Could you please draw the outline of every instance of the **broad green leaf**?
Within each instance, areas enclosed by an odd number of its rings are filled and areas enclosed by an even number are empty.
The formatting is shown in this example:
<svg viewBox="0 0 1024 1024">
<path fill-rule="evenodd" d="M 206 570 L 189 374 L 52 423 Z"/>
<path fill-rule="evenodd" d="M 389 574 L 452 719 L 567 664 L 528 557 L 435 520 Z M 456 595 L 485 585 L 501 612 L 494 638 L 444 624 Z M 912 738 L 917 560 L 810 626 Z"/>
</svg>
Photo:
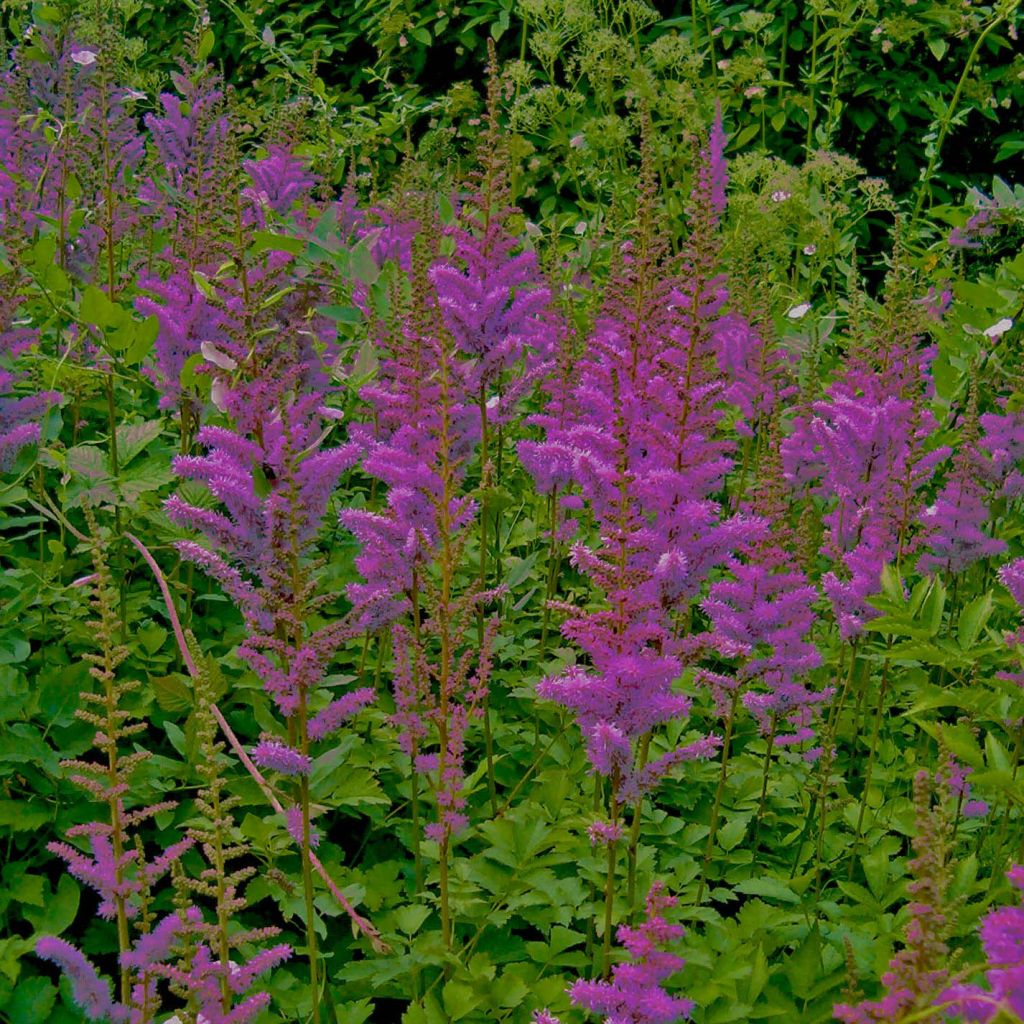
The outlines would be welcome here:
<svg viewBox="0 0 1024 1024">
<path fill-rule="evenodd" d="M 47 899 L 43 907 L 38 911 L 27 907 L 23 909 L 24 916 L 30 922 L 37 933 L 44 935 L 60 935 L 71 925 L 77 914 L 81 891 L 69 875 L 61 875 L 56 892 L 53 896 Z"/>
<path fill-rule="evenodd" d="M 993 609 L 993 600 L 991 590 L 969 602 L 961 611 L 957 629 L 957 640 L 962 649 L 967 650 L 973 647 L 990 616 Z"/>
<path fill-rule="evenodd" d="M 122 468 L 129 463 L 149 445 L 161 433 L 162 425 L 160 419 L 129 424 L 123 424 L 117 427 L 115 434 L 117 443 L 119 464 Z"/>
<path fill-rule="evenodd" d="M 799 903 L 799 897 L 788 885 L 776 878 L 768 876 L 762 876 L 741 881 L 733 886 L 736 891 L 747 894 L 759 896 L 771 900 L 775 900 L 787 903 Z"/>
</svg>

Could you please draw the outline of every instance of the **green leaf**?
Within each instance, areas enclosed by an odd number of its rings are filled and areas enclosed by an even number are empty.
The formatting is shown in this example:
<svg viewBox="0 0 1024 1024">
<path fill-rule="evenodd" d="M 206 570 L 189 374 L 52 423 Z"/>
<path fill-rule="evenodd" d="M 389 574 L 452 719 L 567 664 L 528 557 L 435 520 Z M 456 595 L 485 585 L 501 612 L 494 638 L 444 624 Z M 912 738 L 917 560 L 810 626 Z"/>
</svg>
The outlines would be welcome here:
<svg viewBox="0 0 1024 1024">
<path fill-rule="evenodd" d="M 776 878 L 765 876 L 764 877 L 752 878 L 741 881 L 732 887 L 737 891 L 743 893 L 762 897 L 787 903 L 799 903 L 799 897 L 791 888 Z"/>
<path fill-rule="evenodd" d="M 744 837 L 747 825 L 746 819 L 740 818 L 734 818 L 721 827 L 718 831 L 717 838 L 719 846 L 726 851 L 731 851 Z"/>
<path fill-rule="evenodd" d="M 944 56 L 948 49 L 948 43 L 946 39 L 941 37 L 934 37 L 927 40 L 928 47 L 936 60 L 941 60 Z"/>
<path fill-rule="evenodd" d="M 123 424 L 117 427 L 115 434 L 117 443 L 119 465 L 123 468 L 147 447 L 161 433 L 162 425 L 160 419 L 130 424 Z"/>
<path fill-rule="evenodd" d="M 162 710 L 174 713 L 190 710 L 193 704 L 193 700 L 190 688 L 182 676 L 178 675 L 167 675 L 149 677 L 149 683 L 156 697 L 158 704 Z"/>
<path fill-rule="evenodd" d="M 810 991 L 819 977 L 821 966 L 821 941 L 817 927 L 813 927 L 786 962 L 784 966 L 785 973 L 790 983 L 791 989 L 794 993 L 805 993 Z"/>
<path fill-rule="evenodd" d="M 212 51 L 215 43 L 215 36 L 212 29 L 207 28 L 202 34 L 197 51 L 197 63 L 203 63 Z"/>
<path fill-rule="evenodd" d="M 49 1020 L 56 1000 L 57 990 L 47 978 L 37 976 L 22 980 L 16 986 L 13 997 L 6 1009 L 9 1024 L 44 1024 Z"/>
<path fill-rule="evenodd" d="M 122 325 L 129 316 L 126 310 L 117 304 L 111 301 L 103 291 L 95 286 L 89 285 L 84 290 L 80 304 L 79 311 L 83 320 L 104 329 Z"/>
<path fill-rule="evenodd" d="M 80 890 L 70 876 L 62 874 L 55 894 L 47 900 L 41 910 L 36 911 L 27 907 L 23 909 L 23 914 L 37 932 L 46 935 L 59 935 L 71 925 L 77 913 L 80 899 Z"/>
<path fill-rule="evenodd" d="M 0 664 L 20 664 L 27 660 L 31 653 L 31 647 L 28 641 L 13 635 L 2 635 L 0 639 Z"/>
<path fill-rule="evenodd" d="M 49 821 L 51 816 L 47 810 L 35 807 L 23 800 L 0 800 L 0 827 L 5 827 L 13 831 L 33 831 L 39 829 Z"/>
<path fill-rule="evenodd" d="M 973 647 L 990 616 L 993 609 L 993 600 L 991 590 L 969 602 L 961 612 L 957 629 L 957 639 L 960 646 L 963 650 L 968 650 Z"/>
<path fill-rule="evenodd" d="M 397 926 L 404 935 L 411 936 L 416 934 L 431 914 L 431 909 L 421 904 L 411 904 L 398 909 L 394 915 Z"/>
<path fill-rule="evenodd" d="M 442 1002 L 450 1020 L 459 1020 L 466 1016 L 474 1010 L 478 1003 L 479 999 L 473 988 L 464 982 L 453 980 L 445 985 L 442 994 Z"/>
<path fill-rule="evenodd" d="M 368 239 L 364 239 L 350 251 L 350 272 L 358 280 L 368 285 L 372 285 L 378 278 L 380 270 L 373 258 Z"/>
<path fill-rule="evenodd" d="M 279 251 L 297 255 L 303 252 L 307 244 L 301 239 L 271 231 L 262 230 L 254 232 L 254 250 L 258 253 L 266 251 Z"/>
</svg>

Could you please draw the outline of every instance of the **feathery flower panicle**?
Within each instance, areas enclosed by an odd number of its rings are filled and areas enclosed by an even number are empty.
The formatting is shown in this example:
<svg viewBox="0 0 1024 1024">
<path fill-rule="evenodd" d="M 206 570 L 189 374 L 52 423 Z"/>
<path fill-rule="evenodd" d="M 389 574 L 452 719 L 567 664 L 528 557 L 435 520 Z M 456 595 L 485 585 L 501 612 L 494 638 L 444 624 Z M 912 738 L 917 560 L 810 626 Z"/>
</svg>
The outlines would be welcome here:
<svg viewBox="0 0 1024 1024">
<path fill-rule="evenodd" d="M 716 740 L 703 739 L 668 754 L 650 765 L 635 765 L 634 744 L 657 725 L 687 715 L 691 701 L 671 688 L 683 671 L 685 647 L 678 638 L 675 614 L 695 598 L 708 574 L 758 525 L 744 516 L 725 521 L 713 499 L 731 465 L 726 444 L 715 437 L 719 417 L 712 325 L 724 299 L 723 279 L 714 272 L 715 195 L 721 172 L 717 167 L 718 124 L 703 158 L 697 187 L 701 201 L 682 265 L 669 258 L 666 239 L 656 230 L 656 185 L 649 152 L 645 151 L 635 237 L 621 246 L 618 266 L 579 368 L 573 400 L 576 422 L 551 440 L 571 456 L 571 478 L 598 527 L 600 541 L 596 546 L 574 545 L 571 561 L 603 591 L 608 608 L 583 615 L 573 610 L 562 632 L 585 652 L 591 667 L 578 665 L 538 685 L 538 695 L 561 702 L 576 713 L 594 769 L 617 779 L 615 801 L 644 794 L 678 761 L 712 754 Z"/>
<path fill-rule="evenodd" d="M 968 1022 L 988 1022 L 997 1019 L 1001 1013 L 1008 1012 L 1024 1018 L 1024 906 L 1019 904 L 992 909 L 982 921 L 979 931 L 986 959 L 985 970 L 986 988 L 973 984 L 956 984 L 943 991 L 936 1001 L 948 1015 L 958 1013 Z M 1018 891 L 1018 899 L 1024 890 L 1024 867 L 1018 865 L 1010 869 L 1007 876 Z"/>
<path fill-rule="evenodd" d="M 810 726 L 817 708 L 832 696 L 832 688 L 814 692 L 804 683 L 808 674 L 822 663 L 818 649 L 807 639 L 815 620 L 813 605 L 819 595 L 799 567 L 795 553 L 798 538 L 789 523 L 781 467 L 770 436 L 768 454 L 764 457 L 760 480 L 747 510 L 753 520 L 767 525 L 765 532 L 754 533 L 725 564 L 731 576 L 715 580 L 701 606 L 711 623 L 707 644 L 721 656 L 742 659 L 733 676 L 703 670 L 699 677 L 708 682 L 716 696 L 719 714 L 727 714 L 730 694 L 743 688 L 742 703 L 754 716 L 763 735 L 772 735 L 775 746 L 790 746 L 810 740 L 814 734 Z M 745 689 L 755 683 L 759 689 Z"/>
<path fill-rule="evenodd" d="M 48 408 L 59 403 L 61 396 L 53 391 L 24 392 L 19 390 L 20 382 L 25 381 L 25 374 L 19 371 L 17 361 L 36 341 L 37 332 L 16 322 L 22 297 L 15 290 L 0 297 L 0 471 L 8 469 L 22 448 L 39 440 L 41 427 L 39 422 Z"/>
<path fill-rule="evenodd" d="M 248 994 L 257 978 L 289 959 L 293 953 L 290 946 L 282 944 L 263 949 L 246 962 L 224 961 L 218 957 L 208 943 L 201 912 L 195 907 L 190 907 L 176 915 L 178 946 L 188 953 L 184 960 L 159 963 L 153 966 L 153 973 L 169 982 L 171 990 L 195 1009 L 198 1018 L 213 1024 L 249 1024 L 270 1004 L 270 995 L 264 992 Z"/>
<path fill-rule="evenodd" d="M 312 759 L 279 740 L 265 739 L 254 747 L 251 753 L 253 761 L 261 767 L 271 769 L 281 774 L 291 776 L 308 775 L 312 767 Z"/>
<path fill-rule="evenodd" d="M 1018 558 L 999 567 L 998 574 L 1000 580 L 1010 593 L 1018 608 L 1024 611 L 1024 558 Z M 1024 622 L 1015 632 L 1008 632 L 1003 636 L 1009 646 L 1024 645 Z M 1016 681 L 1019 685 L 1024 686 L 1024 673 L 1019 672 L 1015 674 L 1007 674 L 1006 678 Z"/>
<path fill-rule="evenodd" d="M 976 392 L 972 386 L 962 438 L 952 459 L 952 472 L 933 504 L 921 513 L 921 520 L 925 527 L 925 534 L 920 541 L 927 551 L 917 560 L 920 572 L 940 571 L 955 574 L 984 559 L 1006 551 L 1006 542 L 990 536 L 985 530 L 989 520 L 986 489 L 981 477 L 986 462 L 979 449 L 978 437 L 979 427 Z"/>
<path fill-rule="evenodd" d="M 90 1021 L 110 1021 L 118 1019 L 109 982 L 99 977 L 94 967 L 79 950 L 62 939 L 50 936 L 44 936 L 38 940 L 35 950 L 37 956 L 56 965 L 70 981 L 73 999 Z"/>
<path fill-rule="evenodd" d="M 457 364 L 468 394 L 480 397 L 480 415 L 495 424 L 509 420 L 519 399 L 548 368 L 554 340 L 549 291 L 540 272 L 535 253 L 509 232 L 508 221 L 518 211 L 511 203 L 507 169 L 511 160 L 498 118 L 501 85 L 493 43 L 489 42 L 488 85 L 485 124 L 477 149 L 476 169 L 471 174 L 472 192 L 460 211 L 461 217 L 446 231 L 455 246 L 451 259 L 437 259 L 429 271 L 441 317 L 460 354 L 466 357 Z M 494 391 L 492 407 L 488 407 L 487 394 Z M 505 376 L 515 366 L 515 376 Z"/>
<path fill-rule="evenodd" d="M 670 1024 L 690 1016 L 695 1004 L 691 1000 L 670 996 L 660 985 L 684 966 L 684 959 L 661 948 L 683 936 L 682 926 L 668 923 L 664 916 L 665 911 L 675 905 L 676 898 L 665 894 L 663 884 L 655 881 L 646 899 L 646 919 L 635 928 L 620 926 L 617 933 L 618 939 L 630 956 L 630 962 L 614 965 L 610 981 L 577 980 L 568 991 L 573 1003 L 594 1014 L 604 1014 L 606 1024 Z"/>
<path fill-rule="evenodd" d="M 139 742 L 146 725 L 125 708 L 125 697 L 140 687 L 137 681 L 118 678 L 118 670 L 128 656 L 127 648 L 119 642 L 120 625 L 113 586 L 93 512 L 86 505 L 85 516 L 92 537 L 95 584 L 92 601 L 97 617 L 91 624 L 100 652 L 84 654 L 101 692 L 82 691 L 76 717 L 95 728 L 93 743 L 99 756 L 62 761 L 72 780 L 105 809 L 105 819 L 75 826 L 68 830 L 69 839 L 86 838 L 90 849 L 88 854 L 65 842 L 50 843 L 47 848 L 66 862 L 70 874 L 94 890 L 99 896 L 98 916 L 117 923 L 119 970 L 117 999 L 79 952 L 59 939 L 41 938 L 37 954 L 58 964 L 70 979 L 75 1000 L 91 1019 L 135 1024 L 150 1018 L 155 1007 L 150 953 L 162 942 L 163 930 L 154 935 L 152 906 L 154 886 L 194 844 L 189 836 L 169 845 L 160 855 L 148 861 L 137 826 L 177 805 L 171 801 L 130 809 L 132 774 L 150 755 Z M 125 753 L 126 740 L 136 749 Z"/>
<path fill-rule="evenodd" d="M 321 447 L 329 429 L 320 413 L 321 397 L 306 393 L 262 421 L 259 439 L 222 427 L 204 427 L 196 439 L 209 450 L 202 456 L 178 456 L 173 463 L 178 476 L 203 483 L 224 508 L 224 512 L 189 504 L 176 495 L 167 500 L 166 511 L 172 520 L 204 533 L 211 547 L 205 556 L 189 541 L 181 545 L 182 557 L 197 562 L 240 602 L 244 617 L 263 633 L 275 615 L 285 614 L 285 606 L 300 595 L 292 595 L 292 581 L 284 562 L 290 553 L 305 558 L 321 525 L 330 496 L 342 473 L 356 462 L 359 448 L 351 443 L 331 448 Z"/>
<path fill-rule="evenodd" d="M 808 411 L 797 416 L 791 433 L 780 445 L 785 473 L 791 484 L 818 496 L 831 506 L 822 519 L 827 531 L 822 551 L 835 565 L 822 580 L 844 639 L 853 639 L 877 613 L 865 600 L 879 589 L 882 566 L 913 550 L 916 540 L 911 534 L 919 492 L 948 453 L 948 449 L 929 450 L 928 443 L 936 422 L 927 404 L 933 392 L 929 369 L 936 350 L 921 343 L 926 315 L 913 300 L 913 283 L 897 252 L 896 265 L 888 277 L 884 304 L 874 314 L 862 308 L 864 302 L 856 295 L 850 312 L 854 341 L 840 377 L 827 388 L 826 397 L 811 404 Z"/>
<path fill-rule="evenodd" d="M 985 473 L 986 479 L 997 485 L 1001 494 L 1008 498 L 1018 497 L 1024 493 L 1024 475 L 1019 468 L 1024 459 L 1024 412 L 1018 410 L 1001 413 L 984 413 L 978 418 L 983 433 L 978 441 L 978 447 L 989 455 L 990 462 Z M 1001 404 L 1005 407 L 1005 399 Z"/>
</svg>

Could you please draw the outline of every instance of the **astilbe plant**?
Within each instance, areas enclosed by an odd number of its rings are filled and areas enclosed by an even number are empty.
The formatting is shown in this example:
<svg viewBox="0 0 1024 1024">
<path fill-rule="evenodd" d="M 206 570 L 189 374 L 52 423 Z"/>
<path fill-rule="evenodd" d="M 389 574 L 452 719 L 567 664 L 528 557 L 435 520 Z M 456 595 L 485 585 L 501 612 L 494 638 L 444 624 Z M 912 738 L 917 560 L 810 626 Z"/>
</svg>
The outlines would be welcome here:
<svg viewBox="0 0 1024 1024">
<path fill-rule="evenodd" d="M 228 793 L 224 769 L 224 743 L 217 738 L 217 724 L 213 714 L 215 688 L 208 661 L 204 662 L 194 638 L 190 637 L 193 659 L 200 671 L 192 678 L 195 697 L 196 746 L 199 756 L 196 771 L 204 781 L 195 800 L 196 818 L 187 831 L 189 838 L 203 854 L 205 865 L 194 878 L 180 871 L 175 879 L 179 894 L 179 907 L 174 927 L 179 955 L 174 961 L 169 957 L 158 971 L 197 1013 L 195 1018 L 213 1024 L 246 1024 L 271 1002 L 268 993 L 248 994 L 256 978 L 289 958 L 293 951 L 286 943 L 267 946 L 245 959 L 245 950 L 279 935 L 277 927 L 244 927 L 239 919 L 249 905 L 242 888 L 257 873 L 253 864 L 230 865 L 249 853 L 232 816 L 241 799 Z M 213 903 L 213 922 L 206 922 L 195 901 L 198 896 Z"/>
<path fill-rule="evenodd" d="M 157 858 L 147 862 L 138 827 L 158 814 L 177 806 L 173 800 L 136 808 L 129 807 L 133 773 L 150 755 L 136 740 L 148 727 L 126 708 L 126 696 L 139 688 L 139 681 L 120 678 L 117 671 L 129 655 L 119 640 L 119 622 L 115 607 L 113 582 L 103 554 L 96 521 L 87 507 L 95 574 L 93 605 L 97 616 L 92 625 L 100 653 L 84 655 L 100 691 L 84 690 L 76 716 L 96 729 L 93 744 L 100 757 L 62 761 L 72 781 L 106 809 L 103 819 L 69 828 L 68 838 L 88 840 L 89 854 L 65 842 L 50 843 L 49 850 L 64 860 L 71 874 L 94 890 L 99 897 L 98 915 L 115 923 L 119 963 L 118 982 L 115 995 L 80 952 L 62 939 L 42 937 L 36 953 L 60 966 L 70 978 L 77 1003 L 95 1020 L 127 1021 L 131 1024 L 149 1024 L 157 1007 L 151 962 L 139 953 L 152 944 L 155 918 L 151 908 L 153 886 L 193 844 L 189 838 L 169 845 Z M 134 739 L 136 750 L 124 752 L 125 741 Z"/>
<path fill-rule="evenodd" d="M 649 147 L 645 149 L 635 236 L 621 245 L 620 256 L 578 371 L 574 424 L 546 439 L 547 449 L 537 452 L 566 467 L 598 529 L 598 543 L 573 545 L 571 559 L 600 589 L 608 606 L 588 613 L 572 608 L 562 633 L 581 648 L 589 661 L 539 683 L 538 695 L 562 703 L 576 714 L 594 771 L 609 780 L 609 821 L 593 833 L 608 843 L 604 936 L 606 971 L 609 963 L 616 854 L 623 810 L 632 804 L 627 901 L 632 904 L 641 800 L 675 764 L 713 753 L 720 740 L 706 736 L 650 759 L 651 740 L 658 725 L 687 716 L 691 698 L 672 689 L 694 647 L 684 634 L 690 608 L 710 570 L 759 524 L 742 518 L 724 519 L 714 498 L 731 464 L 725 443 L 714 436 L 720 416 L 712 331 L 725 299 L 724 280 L 714 269 L 714 227 L 724 204 L 724 136 L 717 120 L 701 157 L 692 202 L 694 221 L 690 240 L 678 261 L 669 256 L 666 238 L 656 229 L 657 197 Z"/>
<path fill-rule="evenodd" d="M 150 114 L 147 119 L 157 153 L 167 168 L 151 172 L 139 192 L 150 220 L 170 237 L 154 268 L 141 276 L 136 308 L 157 318 L 160 328 L 155 347 L 155 364 L 146 371 L 161 389 L 160 407 L 180 409 L 183 450 L 188 450 L 199 412 L 196 394 L 183 391 L 182 374 L 190 360 L 196 374 L 210 378 L 211 401 L 246 431 L 258 430 L 260 411 L 282 401 L 301 367 L 301 389 L 325 390 L 333 336 L 328 319 L 315 309 L 327 299 L 322 283 L 297 279 L 294 254 L 270 243 L 256 244 L 257 237 L 289 218 L 305 230 L 320 207 L 312 197 L 318 181 L 286 142 L 270 143 L 265 156 L 243 159 L 241 130 L 219 78 L 203 62 L 184 67 L 174 80 L 180 95 L 162 95 L 163 115 Z"/>
<path fill-rule="evenodd" d="M 767 531 L 753 533 L 724 564 L 730 575 L 714 580 L 701 607 L 711 624 L 705 642 L 708 653 L 736 664 L 732 672 L 704 667 L 696 678 L 712 690 L 718 713 L 726 723 L 721 766 L 702 872 L 701 892 L 710 864 L 725 786 L 730 744 L 740 702 L 753 715 L 767 743 L 756 829 L 760 827 L 766 804 L 771 760 L 775 748 L 806 745 L 816 735 L 814 727 L 822 706 L 834 695 L 832 687 L 816 690 L 808 686 L 808 675 L 821 664 L 821 655 L 808 638 L 816 618 L 814 606 L 819 594 L 799 565 L 797 536 L 789 521 L 789 504 L 776 448 L 769 439 L 768 450 L 761 459 L 760 476 L 747 509 L 753 521 L 767 524 Z M 821 748 L 810 748 L 804 757 L 812 761 Z"/>
<path fill-rule="evenodd" d="M 466 734 L 471 722 L 483 715 L 497 621 L 484 622 L 472 646 L 465 635 L 480 606 L 501 591 L 483 590 L 479 577 L 461 589 L 459 579 L 480 507 L 465 491 L 466 472 L 481 431 L 476 395 L 468 389 L 455 340 L 444 324 L 429 277 L 438 239 L 433 212 L 423 203 L 419 219 L 421 231 L 413 252 L 411 302 L 381 364 L 379 378 L 362 392 L 373 408 L 373 428 L 361 434 L 368 448 L 362 470 L 388 487 L 385 508 L 379 512 L 351 509 L 341 512 L 341 521 L 363 545 L 356 564 L 365 581 L 348 588 L 362 627 L 372 632 L 389 624 L 395 661 L 395 725 L 400 728 L 399 742 L 411 761 L 413 845 L 418 887 L 421 883 L 419 779 L 426 779 L 438 812 L 426 834 L 438 844 L 441 927 L 444 946 L 451 948 L 453 932 L 448 886 L 451 841 L 467 822 L 463 789 Z"/>
<path fill-rule="evenodd" d="M 934 503 L 922 512 L 921 519 L 926 528 L 922 543 L 927 549 L 918 560 L 918 571 L 926 572 L 939 570 L 951 575 L 958 574 L 981 560 L 1001 554 L 1006 550 L 1006 543 L 985 531 L 990 519 L 984 476 L 987 462 L 979 449 L 978 425 L 975 388 L 971 388 L 962 436 L 953 456 L 951 472 L 947 481 L 939 492 Z"/>
<path fill-rule="evenodd" d="M 929 449 L 928 442 L 936 423 L 927 403 L 933 394 L 929 368 L 936 349 L 921 344 L 925 316 L 914 303 L 912 278 L 898 250 L 882 308 L 871 316 L 857 300 L 851 305 L 852 345 L 840 375 L 827 389 L 826 397 L 813 403 L 810 415 L 799 415 L 781 447 L 786 476 L 797 490 L 807 488 L 826 503 L 824 556 L 835 566 L 824 574 L 822 584 L 831 601 L 842 638 L 852 640 L 863 631 L 865 622 L 879 613 L 867 604 L 867 598 L 879 591 L 881 571 L 886 562 L 898 562 L 915 547 L 911 529 L 917 518 L 919 493 L 949 449 Z"/>
<path fill-rule="evenodd" d="M 342 473 L 354 463 L 359 452 L 353 444 L 323 447 L 329 431 L 321 415 L 322 395 L 299 391 L 294 399 L 277 407 L 249 408 L 252 434 L 211 425 L 201 429 L 196 439 L 209 450 L 205 456 L 179 456 L 173 465 L 181 477 L 203 482 L 226 511 L 200 507 L 173 495 L 165 506 L 170 519 L 204 533 L 208 548 L 191 541 L 178 542 L 179 553 L 214 577 L 239 607 L 249 634 L 238 652 L 262 681 L 286 723 L 286 736 L 267 738 L 253 749 L 253 760 L 295 781 L 296 801 L 286 818 L 290 833 L 301 848 L 307 940 L 314 1018 L 318 1019 L 320 994 L 314 919 L 311 851 L 319 840 L 311 821 L 309 778 L 312 745 L 336 733 L 348 718 L 374 698 L 367 687 L 330 700 L 321 686 L 335 652 L 353 635 L 348 619 L 313 628 L 309 622 L 330 595 L 318 592 L 312 549 L 330 498 Z M 303 366 L 292 370 L 292 383 L 302 380 Z"/>
<path fill-rule="evenodd" d="M 1019 904 L 992 909 L 982 921 L 979 930 L 986 959 L 985 972 L 986 988 L 978 984 L 960 983 L 951 986 L 941 993 L 936 1000 L 948 1014 L 957 1013 L 967 1022 L 985 1022 L 1007 1019 L 1007 1013 L 1024 1019 L 1024 907 Z M 1008 877 L 1017 890 L 1024 893 L 1024 867 L 1017 865 L 1010 869 Z"/>
<path fill-rule="evenodd" d="M 938 1011 L 928 1012 L 946 986 L 949 976 L 949 945 L 952 907 L 949 899 L 951 827 L 947 805 L 949 794 L 947 786 L 940 785 L 934 805 L 935 781 L 931 773 L 922 769 L 914 777 L 915 834 L 912 843 L 915 854 L 909 865 L 913 878 L 908 887 L 913 900 L 909 905 L 910 920 L 906 928 L 904 948 L 894 956 L 881 980 L 885 993 L 880 999 L 837 1005 L 834 1010 L 835 1017 L 846 1024 L 868 1024 L 875 1021 L 890 1024 L 910 1020 L 937 1024 L 944 1016 Z"/>
<path fill-rule="evenodd" d="M 476 162 L 457 221 L 446 231 L 454 248 L 450 258 L 435 259 L 429 274 L 443 326 L 452 337 L 459 358 L 452 366 L 466 395 L 476 397 L 480 434 L 479 461 L 482 487 L 478 530 L 478 573 L 481 592 L 488 584 L 488 552 L 491 512 L 488 501 L 494 459 L 502 466 L 503 426 L 513 418 L 520 400 L 549 368 L 555 323 L 550 294 L 539 268 L 536 253 L 510 231 L 510 219 L 519 212 L 511 201 L 509 182 L 511 155 L 499 122 L 501 84 L 493 41 L 489 41 L 488 89 L 484 125 L 476 151 Z M 490 715 L 484 698 L 483 716 L 487 761 L 487 774 L 492 813 L 497 811 Z M 481 602 L 477 615 L 477 642 L 483 646 L 485 609 Z M 496 515 L 494 531 L 500 541 L 500 527 Z M 497 445 L 490 434 L 497 427 Z"/>
<path fill-rule="evenodd" d="M 646 897 L 646 917 L 637 927 L 619 926 L 617 939 L 629 956 L 629 962 L 615 964 L 609 980 L 576 980 L 568 993 L 573 1004 L 592 1014 L 603 1014 L 605 1024 L 671 1024 L 689 1017 L 695 1005 L 691 1000 L 670 995 L 661 985 L 686 964 L 683 958 L 663 948 L 681 937 L 684 928 L 666 921 L 665 912 L 676 904 L 676 898 L 667 894 L 661 882 L 655 882 Z M 559 1019 L 547 1011 L 534 1012 L 532 1024 L 559 1024 Z"/>
</svg>

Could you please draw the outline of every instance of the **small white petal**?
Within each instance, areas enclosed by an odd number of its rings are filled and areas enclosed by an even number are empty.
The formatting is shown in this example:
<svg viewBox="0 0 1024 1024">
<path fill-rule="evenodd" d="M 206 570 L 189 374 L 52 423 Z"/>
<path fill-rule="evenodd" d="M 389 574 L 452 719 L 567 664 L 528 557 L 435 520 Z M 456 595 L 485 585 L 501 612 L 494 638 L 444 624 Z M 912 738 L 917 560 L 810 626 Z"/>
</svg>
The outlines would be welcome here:
<svg viewBox="0 0 1024 1024">
<path fill-rule="evenodd" d="M 788 318 L 795 320 L 801 319 L 803 317 L 810 311 L 811 307 L 809 303 L 802 303 L 790 308 L 786 314 Z"/>
<path fill-rule="evenodd" d="M 237 362 L 232 357 L 216 348 L 212 342 L 204 341 L 200 345 L 201 353 L 206 361 L 226 370 L 233 370 L 237 368 Z"/>
<path fill-rule="evenodd" d="M 71 52 L 71 60 L 75 63 L 81 66 L 89 66 L 95 63 L 97 59 L 97 54 L 89 49 Z"/>
<path fill-rule="evenodd" d="M 1013 327 L 1013 321 L 1008 318 L 1003 318 L 985 330 L 984 335 L 990 338 L 999 338 Z"/>
<path fill-rule="evenodd" d="M 213 380 L 211 387 L 211 400 L 216 408 L 222 412 L 226 412 L 226 394 L 228 389 L 225 383 L 218 378 Z"/>
</svg>

